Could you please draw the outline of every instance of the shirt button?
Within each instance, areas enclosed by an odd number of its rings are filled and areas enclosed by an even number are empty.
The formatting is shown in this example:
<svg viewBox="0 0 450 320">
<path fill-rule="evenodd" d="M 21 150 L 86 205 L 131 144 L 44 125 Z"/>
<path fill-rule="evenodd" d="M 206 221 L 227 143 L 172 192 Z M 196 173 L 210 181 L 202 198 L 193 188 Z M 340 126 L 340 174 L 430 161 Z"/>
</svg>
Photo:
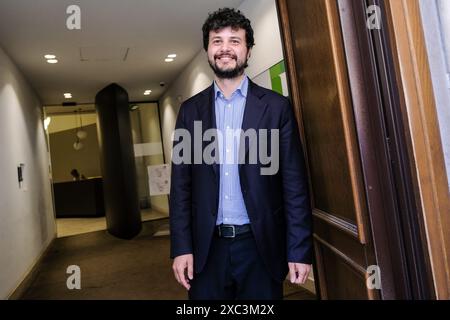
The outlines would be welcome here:
<svg viewBox="0 0 450 320">
<path fill-rule="evenodd" d="M 229 198 L 226 194 L 225 199 L 229 199 Z"/>
<path fill-rule="evenodd" d="M 231 104 L 228 104 L 227 107 L 230 108 L 231 108 Z"/>
<path fill-rule="evenodd" d="M 227 129 L 230 129 L 230 126 L 226 126 Z"/>
<path fill-rule="evenodd" d="M 224 174 L 227 176 L 230 174 L 227 172 Z"/>
<path fill-rule="evenodd" d="M 230 151 L 230 149 L 226 149 L 226 152 L 229 153 Z"/>
</svg>

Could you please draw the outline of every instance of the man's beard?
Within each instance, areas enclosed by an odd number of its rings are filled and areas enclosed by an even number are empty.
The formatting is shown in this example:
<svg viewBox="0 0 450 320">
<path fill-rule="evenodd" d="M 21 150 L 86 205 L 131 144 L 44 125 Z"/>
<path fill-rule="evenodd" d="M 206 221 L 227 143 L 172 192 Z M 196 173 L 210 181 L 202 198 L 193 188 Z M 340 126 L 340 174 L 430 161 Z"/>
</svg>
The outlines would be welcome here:
<svg viewBox="0 0 450 320">
<path fill-rule="evenodd" d="M 232 56 L 236 61 L 236 67 L 232 69 L 222 70 L 219 68 L 215 62 L 215 61 L 217 57 L 216 55 L 214 58 L 214 64 L 209 58 L 208 61 L 210 66 L 214 72 L 217 77 L 221 79 L 233 79 L 243 74 L 245 68 L 248 67 L 247 59 L 242 63 L 241 63 L 237 60 L 236 56 Z"/>
</svg>

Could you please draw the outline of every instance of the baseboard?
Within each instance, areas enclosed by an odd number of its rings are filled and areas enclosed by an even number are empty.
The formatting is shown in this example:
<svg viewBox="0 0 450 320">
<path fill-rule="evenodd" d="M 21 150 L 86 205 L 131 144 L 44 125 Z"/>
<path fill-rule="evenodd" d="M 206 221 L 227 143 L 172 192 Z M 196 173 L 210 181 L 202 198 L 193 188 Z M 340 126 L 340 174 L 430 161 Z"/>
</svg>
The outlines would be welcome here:
<svg viewBox="0 0 450 320">
<path fill-rule="evenodd" d="M 35 262 L 26 274 L 24 278 L 12 293 L 8 296 L 7 300 L 19 300 L 26 292 L 32 284 L 36 278 L 40 270 L 41 265 L 43 259 L 46 255 L 56 239 L 56 233 L 53 238 L 45 248 L 41 252 L 41 253 L 35 261 Z"/>
</svg>

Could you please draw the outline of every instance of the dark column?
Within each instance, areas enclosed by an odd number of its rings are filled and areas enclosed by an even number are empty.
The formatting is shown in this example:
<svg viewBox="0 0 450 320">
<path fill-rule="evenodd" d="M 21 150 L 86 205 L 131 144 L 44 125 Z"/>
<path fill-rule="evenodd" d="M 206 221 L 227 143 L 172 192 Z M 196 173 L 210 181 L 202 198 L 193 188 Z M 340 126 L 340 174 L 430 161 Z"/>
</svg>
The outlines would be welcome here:
<svg viewBox="0 0 450 320">
<path fill-rule="evenodd" d="M 116 84 L 111 84 L 99 92 L 95 99 L 98 121 L 98 133 L 101 163 L 104 187 L 105 212 L 108 231 L 113 235 L 120 238 L 129 239 L 137 235 L 141 229 L 141 221 L 138 197 L 135 162 L 129 113 L 129 104 L 127 92 Z"/>
</svg>

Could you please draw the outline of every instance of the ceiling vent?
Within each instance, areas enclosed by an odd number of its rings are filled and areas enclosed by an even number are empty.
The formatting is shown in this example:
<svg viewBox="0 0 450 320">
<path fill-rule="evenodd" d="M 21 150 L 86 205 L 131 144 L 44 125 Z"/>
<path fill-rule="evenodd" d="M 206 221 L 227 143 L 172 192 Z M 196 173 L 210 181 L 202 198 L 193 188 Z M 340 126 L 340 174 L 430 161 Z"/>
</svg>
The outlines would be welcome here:
<svg viewBox="0 0 450 320">
<path fill-rule="evenodd" d="M 128 47 L 120 47 L 98 46 L 93 46 L 89 47 L 80 47 L 80 61 L 85 62 L 89 61 L 98 62 L 109 62 L 126 61 L 130 48 Z"/>
</svg>

